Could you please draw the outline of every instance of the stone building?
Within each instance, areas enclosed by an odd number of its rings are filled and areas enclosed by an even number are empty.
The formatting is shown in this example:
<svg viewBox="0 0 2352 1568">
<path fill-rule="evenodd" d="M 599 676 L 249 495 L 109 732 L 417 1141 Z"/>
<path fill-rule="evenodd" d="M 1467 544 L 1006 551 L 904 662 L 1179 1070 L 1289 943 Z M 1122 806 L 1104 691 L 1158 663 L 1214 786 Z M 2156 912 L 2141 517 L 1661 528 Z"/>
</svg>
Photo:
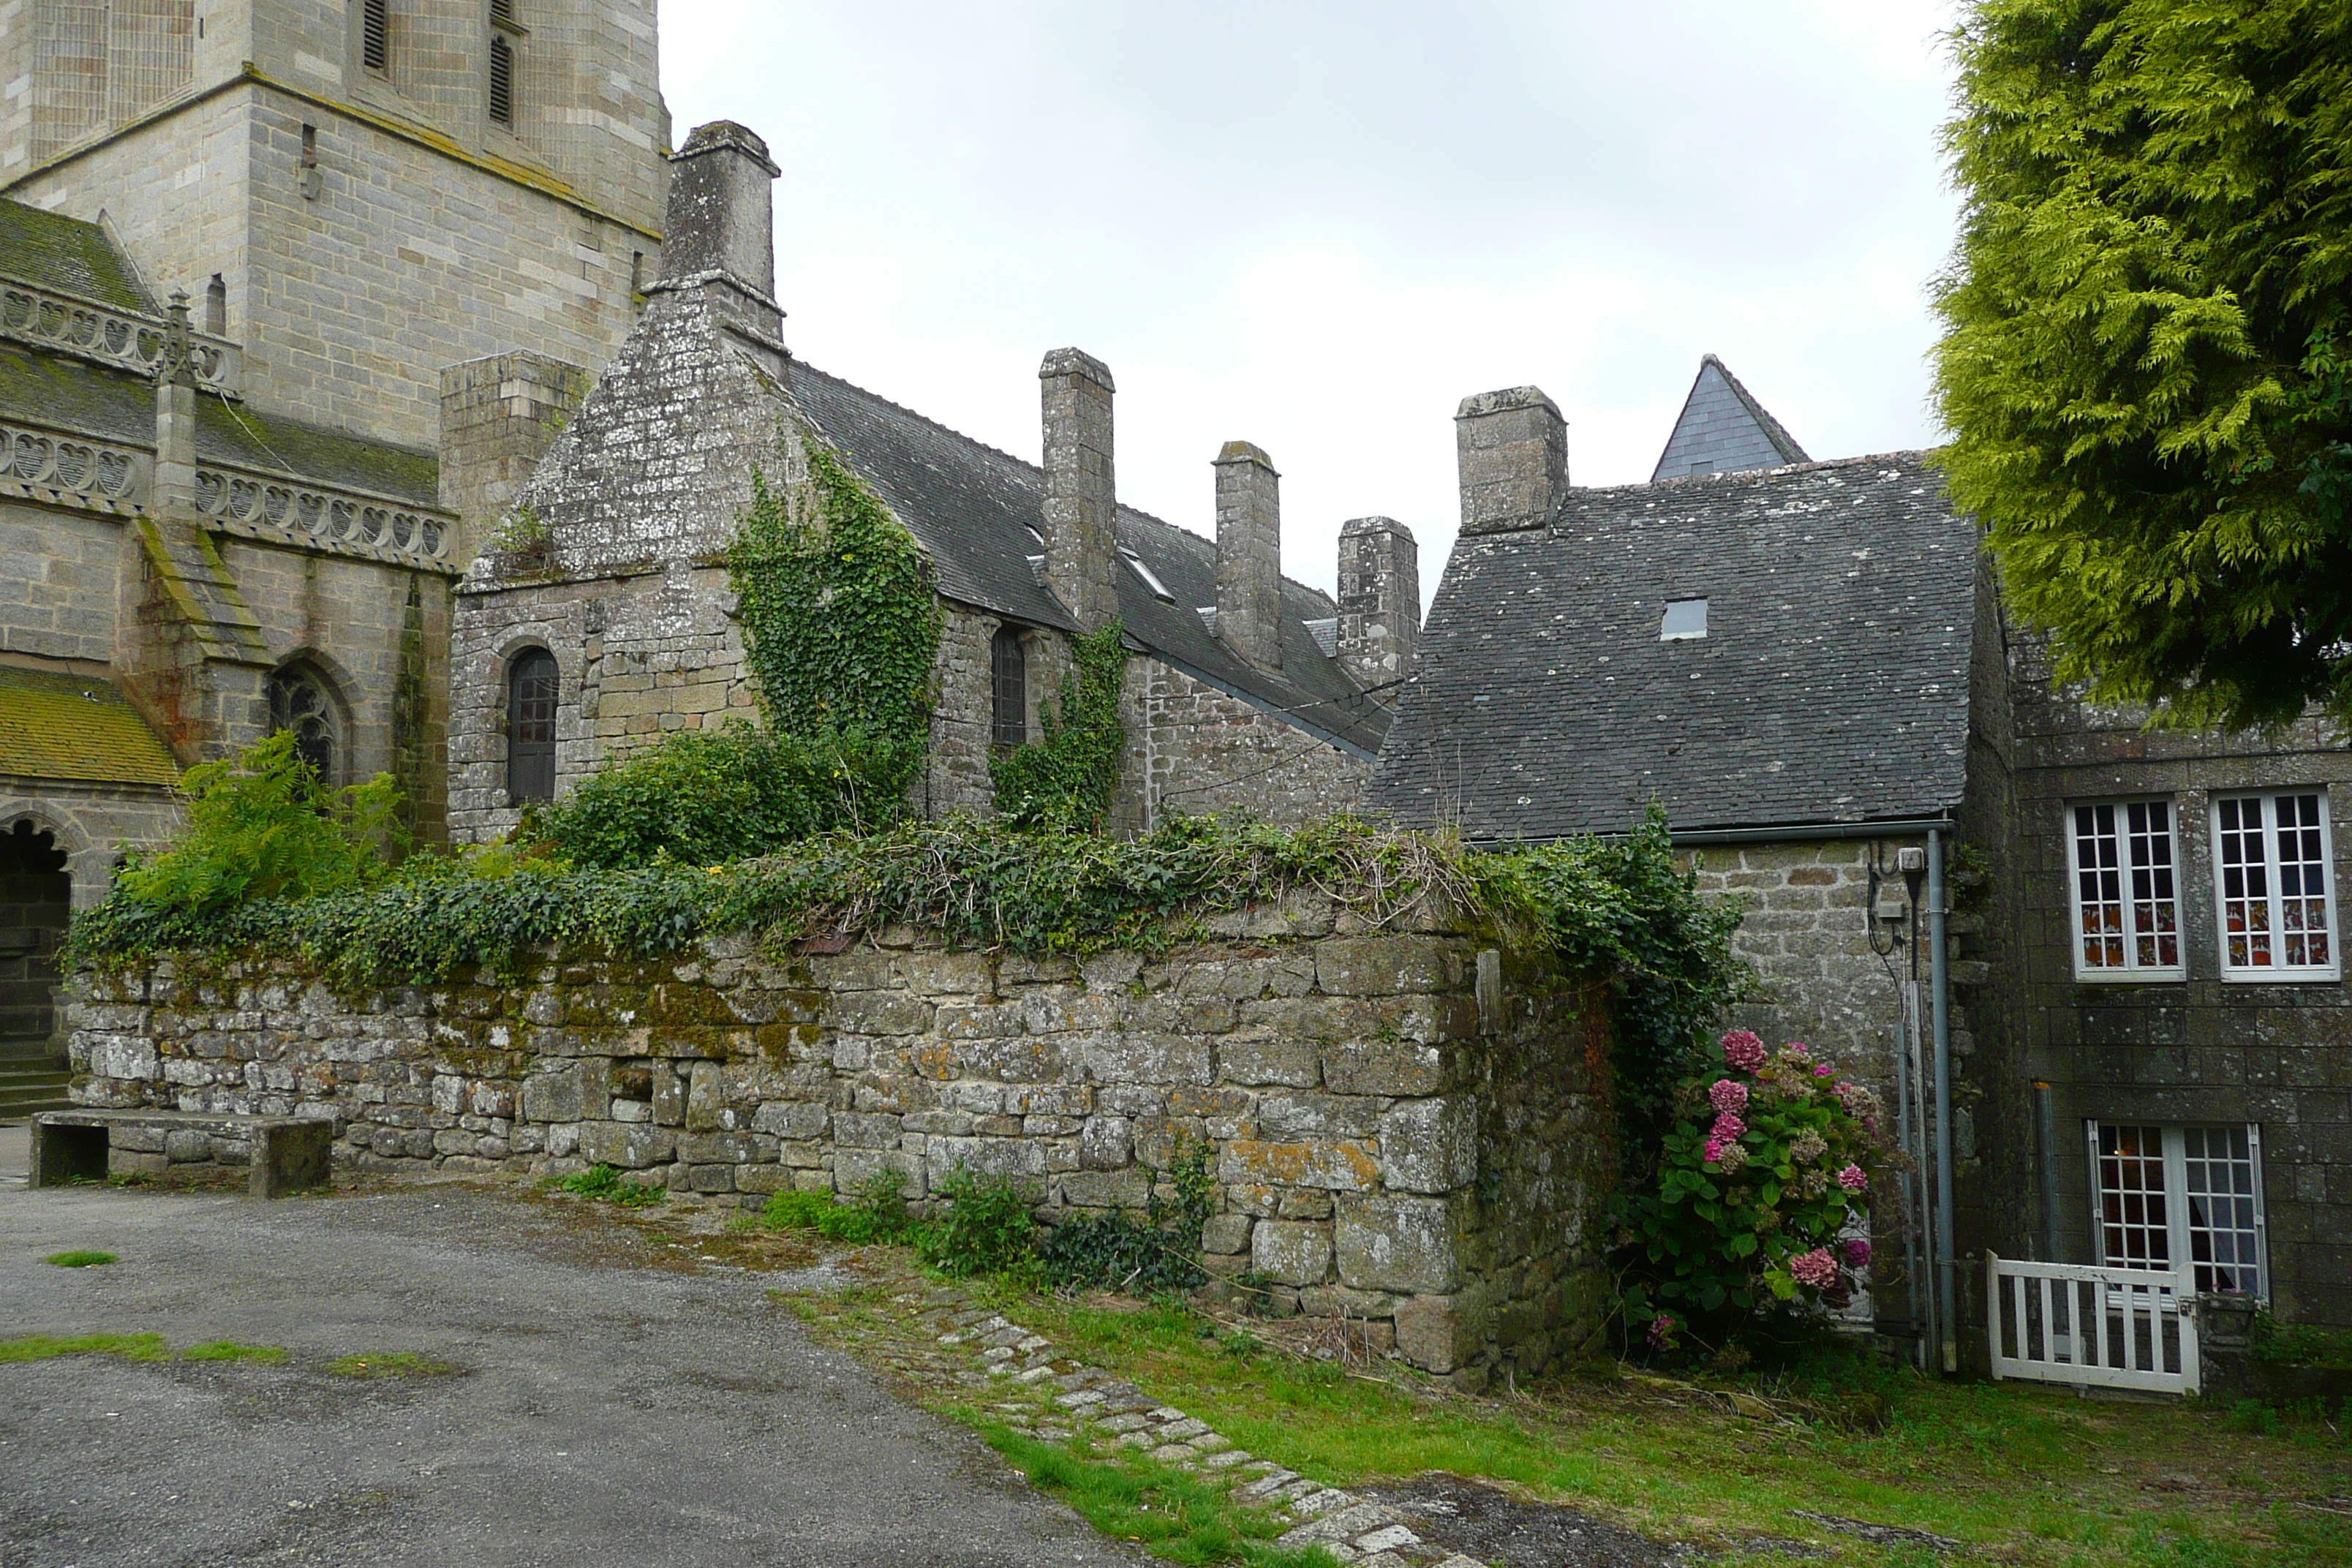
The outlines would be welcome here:
<svg viewBox="0 0 2352 1568">
<path fill-rule="evenodd" d="M 1811 463 L 1725 368 L 1708 360 L 1660 466 L 1655 483 L 1591 490 L 1570 487 L 1559 412 L 1532 387 L 1468 398 L 1459 411 L 1464 522 L 1369 798 L 1404 821 L 1455 821 L 1471 839 L 1500 843 L 1622 831 L 1654 803 L 1664 807 L 1705 889 L 1748 900 L 1738 943 L 1764 984 L 1737 1021 L 1861 1066 L 1931 1168 L 1933 1047 L 1939 1008 L 1949 1044 L 1953 1288 L 1953 1352 L 1980 1357 L 1981 1251 L 2074 1262 L 2186 1262 L 2202 1289 L 2252 1289 L 2291 1319 L 2352 1322 L 2352 1118 L 2334 1060 L 2347 1018 L 2335 946 L 2340 882 L 2328 827 L 2330 787 L 2352 781 L 2344 737 L 2313 719 L 2283 736 L 2159 733 L 2053 689 L 2047 647 L 2011 624 L 1972 521 L 1956 514 L 1923 453 Z M 1912 1254 L 1882 1246 L 1875 1291 L 1882 1329 L 1907 1333 L 1925 1311 L 1927 1187 L 1906 1182 Z M 1948 882 L 1940 984 L 1928 891 L 1938 869 Z"/>
<path fill-rule="evenodd" d="M 124 851 L 161 841 L 176 816 L 169 785 L 180 769 L 289 727 L 331 784 L 394 773 L 427 838 L 444 831 L 448 592 L 472 552 L 466 530 L 551 437 L 536 383 L 501 374 L 515 350 L 594 367 L 614 352 L 635 320 L 639 284 L 659 272 L 658 227 L 668 176 L 651 0 L 415 0 L 321 5 L 271 0 L 149 0 L 137 5 L 32 0 L 0 16 L 0 882 L 28 877 L 26 985 L 47 984 L 58 901 L 95 901 Z M 454 465 L 437 460 L 445 380 L 476 389 Z M 9 1007 L 5 1029 L 42 1037 L 50 1011 Z"/>
<path fill-rule="evenodd" d="M 478 558 L 458 591 L 453 635 L 452 826 L 460 838 L 497 837 L 531 797 L 553 796 L 635 745 L 754 711 L 723 555 L 761 475 L 782 488 L 806 484 L 809 444 L 836 451 L 927 551 L 944 616 L 928 768 L 915 789 L 925 813 L 992 808 L 991 752 L 1031 739 L 1070 665 L 1067 638 L 1120 617 L 1130 654 L 1121 700 L 1129 745 L 1114 827 L 1143 830 L 1163 814 L 1241 808 L 1290 821 L 1355 803 L 1388 723 L 1386 699 L 1412 659 L 1419 605 L 1412 536 L 1386 518 L 1349 522 L 1342 537 L 1339 601 L 1281 576 L 1278 475 L 1265 451 L 1231 442 L 1215 458 L 1216 540 L 1197 537 L 1117 501 L 1111 374 L 1100 362 L 1073 348 L 1047 354 L 1041 369 L 1044 462 L 1035 466 L 973 441 L 793 357 L 781 341 L 770 221 L 776 167 L 755 134 L 723 121 L 697 130 L 676 157 L 664 274 L 649 286 L 645 317 L 515 499 L 529 538 Z M 462 389 L 452 389 L 450 428 L 466 416 Z"/>
</svg>

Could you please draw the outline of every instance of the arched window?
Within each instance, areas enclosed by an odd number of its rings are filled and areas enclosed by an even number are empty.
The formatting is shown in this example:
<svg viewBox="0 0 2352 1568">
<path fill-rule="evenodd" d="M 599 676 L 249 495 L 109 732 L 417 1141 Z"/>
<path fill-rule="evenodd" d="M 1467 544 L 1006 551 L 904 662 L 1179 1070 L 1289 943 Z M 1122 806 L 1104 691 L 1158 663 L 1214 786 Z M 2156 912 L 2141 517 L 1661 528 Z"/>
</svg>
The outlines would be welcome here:
<svg viewBox="0 0 2352 1568">
<path fill-rule="evenodd" d="M 555 778 L 555 721 L 559 688 L 558 666 L 551 652 L 535 647 L 518 654 L 509 665 L 507 693 L 508 790 L 512 803 L 553 799 Z"/>
<path fill-rule="evenodd" d="M 1017 747 L 1026 742 L 1027 737 L 1026 704 L 1027 688 L 1025 652 L 1019 629 L 1006 625 L 995 632 L 992 644 L 992 742 L 999 747 Z"/>
<path fill-rule="evenodd" d="M 343 748 L 341 710 L 323 678 L 312 667 L 295 663 L 274 671 L 268 681 L 271 731 L 292 731 L 298 752 L 312 766 L 321 783 L 331 787 L 340 786 Z"/>
</svg>

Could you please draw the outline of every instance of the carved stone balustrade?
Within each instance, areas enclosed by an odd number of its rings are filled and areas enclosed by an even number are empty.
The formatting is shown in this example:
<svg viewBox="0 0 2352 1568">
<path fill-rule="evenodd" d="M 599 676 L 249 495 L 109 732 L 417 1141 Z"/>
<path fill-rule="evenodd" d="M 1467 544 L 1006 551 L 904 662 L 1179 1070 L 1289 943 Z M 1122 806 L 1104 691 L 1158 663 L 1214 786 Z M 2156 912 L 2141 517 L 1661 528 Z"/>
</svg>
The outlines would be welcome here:
<svg viewBox="0 0 2352 1568">
<path fill-rule="evenodd" d="M 76 355 L 111 367 L 152 377 L 163 354 L 166 328 L 163 319 L 121 310 L 15 279 L 0 279 L 0 336 L 47 350 Z M 199 386 L 228 397 L 240 395 L 242 376 L 241 349 L 236 342 L 202 333 L 192 334 L 193 359 Z"/>
</svg>

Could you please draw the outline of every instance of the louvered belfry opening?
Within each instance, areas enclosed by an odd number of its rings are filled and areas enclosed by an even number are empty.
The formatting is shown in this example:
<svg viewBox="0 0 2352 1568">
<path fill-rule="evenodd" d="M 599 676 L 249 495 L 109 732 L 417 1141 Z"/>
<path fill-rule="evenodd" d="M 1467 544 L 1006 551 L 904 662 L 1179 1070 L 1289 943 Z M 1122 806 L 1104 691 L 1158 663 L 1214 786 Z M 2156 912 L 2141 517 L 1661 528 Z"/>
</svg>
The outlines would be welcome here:
<svg viewBox="0 0 2352 1568">
<path fill-rule="evenodd" d="M 559 689 L 558 667 L 552 655 L 543 649 L 532 649 L 517 656 L 509 668 L 508 700 L 508 783 L 509 797 L 513 803 L 552 800 L 555 782 L 555 724 Z"/>
<path fill-rule="evenodd" d="M 388 0 L 363 0 L 362 10 L 362 48 L 363 64 L 368 69 L 382 70 L 388 68 L 389 49 Z"/>
<path fill-rule="evenodd" d="M 493 121 L 511 128 L 514 121 L 514 53 L 504 36 L 493 34 L 489 44 L 488 114 Z"/>
<path fill-rule="evenodd" d="M 1027 687 L 1025 652 L 1018 628 L 1004 626 L 996 631 L 992 641 L 992 742 L 996 746 L 1009 748 L 1023 745 L 1027 742 L 1026 708 Z"/>
</svg>

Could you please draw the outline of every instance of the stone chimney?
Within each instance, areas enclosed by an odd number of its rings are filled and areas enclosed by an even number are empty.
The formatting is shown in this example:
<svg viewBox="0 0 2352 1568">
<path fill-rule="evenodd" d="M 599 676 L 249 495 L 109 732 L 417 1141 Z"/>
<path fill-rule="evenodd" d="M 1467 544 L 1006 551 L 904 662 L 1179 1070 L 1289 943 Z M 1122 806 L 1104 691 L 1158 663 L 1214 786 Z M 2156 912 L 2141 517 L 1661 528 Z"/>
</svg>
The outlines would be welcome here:
<svg viewBox="0 0 2352 1568">
<path fill-rule="evenodd" d="M 709 300 L 724 325 L 772 355 L 782 356 L 782 310 L 775 300 L 772 185 L 780 174 L 761 139 L 740 124 L 721 121 L 698 127 L 672 159 L 673 168 L 663 242 L 662 277 L 647 289 L 648 294 L 698 292 Z"/>
<path fill-rule="evenodd" d="M 438 453 L 439 504 L 458 515 L 460 537 L 453 558 L 469 563 L 487 542 L 489 529 L 505 514 L 591 388 L 591 375 L 581 366 L 524 350 L 446 366 L 440 373 L 441 425 Z"/>
<path fill-rule="evenodd" d="M 1343 525 L 1339 542 L 1337 658 L 1363 688 L 1390 688 L 1378 692 L 1379 700 L 1393 706 L 1399 695 L 1393 685 L 1411 674 L 1417 649 L 1421 606 L 1418 584 L 1417 544 L 1409 528 L 1388 517 L 1353 519 Z"/>
<path fill-rule="evenodd" d="M 1242 440 L 1227 442 L 1214 460 L 1217 587 L 1216 634 L 1234 652 L 1261 668 L 1279 668 L 1282 664 L 1281 630 L 1282 625 L 1278 475 L 1265 451 Z"/>
<path fill-rule="evenodd" d="M 1043 513 L 1047 584 L 1085 631 L 1095 631 L 1119 614 L 1115 557 L 1116 487 L 1113 457 L 1113 380 L 1107 365 L 1074 347 L 1047 353 L 1040 369 L 1045 495 Z"/>
<path fill-rule="evenodd" d="M 1466 397 L 1455 415 L 1462 533 L 1467 535 L 1543 527 L 1569 487 L 1566 424 L 1558 407 L 1538 387 L 1525 386 Z"/>
</svg>

